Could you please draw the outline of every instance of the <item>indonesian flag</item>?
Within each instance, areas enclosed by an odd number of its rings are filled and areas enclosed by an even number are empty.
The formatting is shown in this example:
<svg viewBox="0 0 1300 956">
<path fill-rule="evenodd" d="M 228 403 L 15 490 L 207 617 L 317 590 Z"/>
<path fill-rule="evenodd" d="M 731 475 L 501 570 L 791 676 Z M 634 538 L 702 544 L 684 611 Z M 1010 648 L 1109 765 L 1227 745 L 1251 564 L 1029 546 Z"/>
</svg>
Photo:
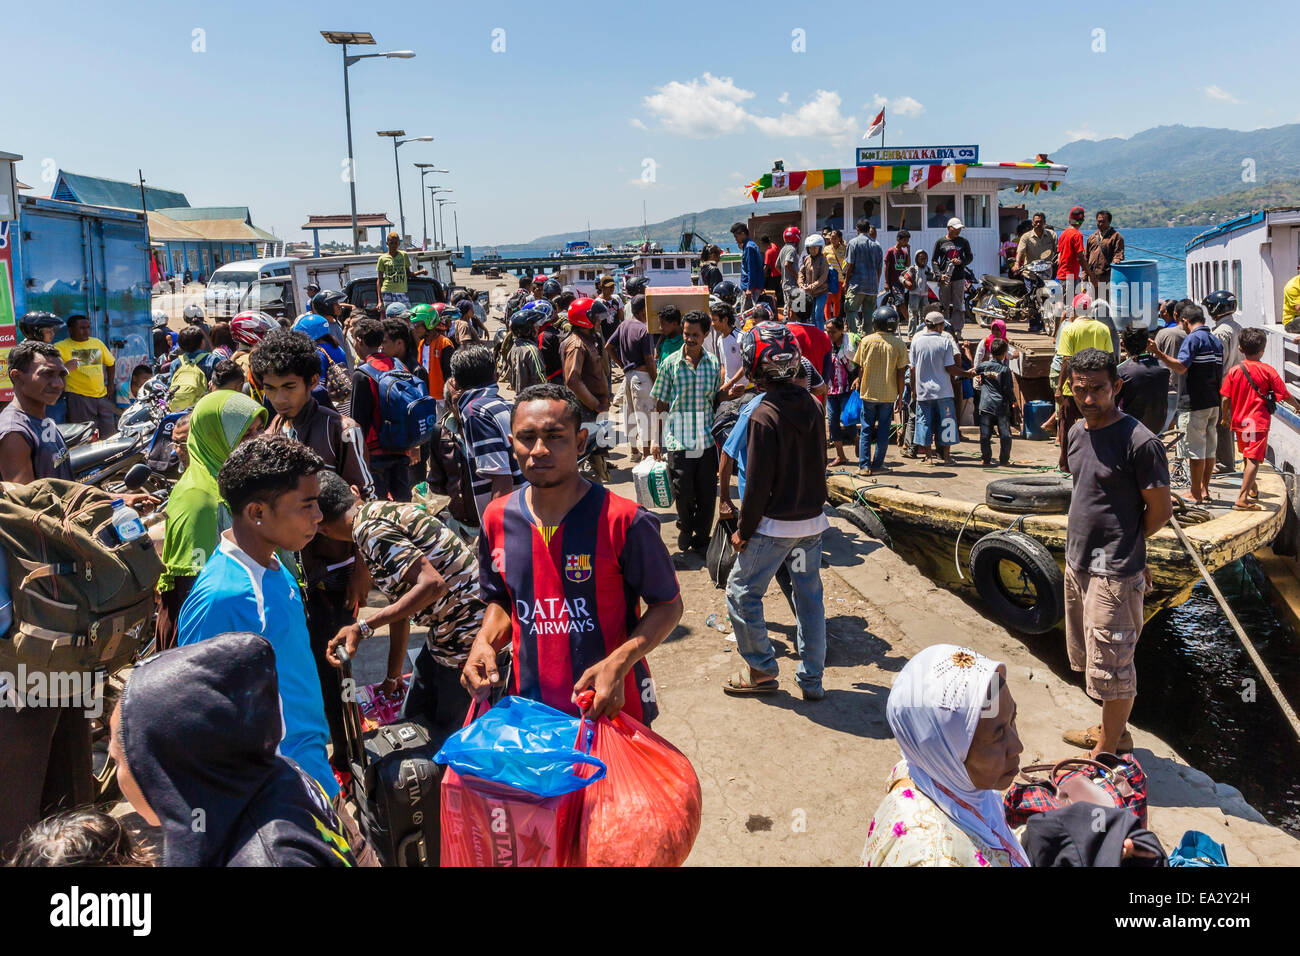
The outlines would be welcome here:
<svg viewBox="0 0 1300 956">
<path fill-rule="evenodd" d="M 879 113 L 873 120 L 869 128 L 863 136 L 864 140 L 872 137 L 881 133 L 885 125 L 885 121 L 884 117 L 885 113 L 883 107 Z"/>
</svg>

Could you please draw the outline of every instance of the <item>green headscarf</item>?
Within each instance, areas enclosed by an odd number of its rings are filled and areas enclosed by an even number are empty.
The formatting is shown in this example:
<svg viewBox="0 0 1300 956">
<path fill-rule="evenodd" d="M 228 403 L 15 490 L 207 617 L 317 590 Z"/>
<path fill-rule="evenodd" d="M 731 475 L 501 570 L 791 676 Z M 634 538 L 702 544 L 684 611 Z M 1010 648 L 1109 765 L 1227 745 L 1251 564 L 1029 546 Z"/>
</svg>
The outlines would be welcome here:
<svg viewBox="0 0 1300 956">
<path fill-rule="evenodd" d="M 231 526 L 230 515 L 219 493 L 217 476 L 221 466 L 255 420 L 267 421 L 268 413 L 258 402 L 238 392 L 219 390 L 205 395 L 194 407 L 190 416 L 190 430 L 187 442 L 190 464 L 173 489 L 166 504 L 167 521 L 163 553 L 164 572 L 159 587 L 161 591 L 171 590 L 175 578 L 197 575 L 216 547 L 219 534 Z"/>
</svg>

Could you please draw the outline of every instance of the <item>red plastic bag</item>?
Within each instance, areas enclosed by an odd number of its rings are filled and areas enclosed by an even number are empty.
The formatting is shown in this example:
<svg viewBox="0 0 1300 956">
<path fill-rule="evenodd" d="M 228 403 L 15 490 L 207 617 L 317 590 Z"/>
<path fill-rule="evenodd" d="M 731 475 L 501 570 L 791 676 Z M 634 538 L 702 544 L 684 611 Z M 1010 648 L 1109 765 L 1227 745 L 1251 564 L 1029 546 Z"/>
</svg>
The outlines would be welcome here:
<svg viewBox="0 0 1300 956">
<path fill-rule="evenodd" d="M 482 867 L 569 866 L 575 863 L 574 835 L 576 827 L 568 818 L 572 795 L 540 798 L 520 789 L 469 776 L 463 777 L 448 766 L 441 782 L 441 866 Z"/>
<path fill-rule="evenodd" d="M 612 720 L 603 717 L 595 723 L 591 754 L 607 764 L 605 778 L 570 796 L 580 805 L 575 865 L 587 866 L 679 866 L 687 859 L 700 829 L 702 796 L 698 778 L 689 760 L 676 748 L 630 716 L 621 713 Z M 580 706 L 587 706 L 580 697 Z"/>
</svg>

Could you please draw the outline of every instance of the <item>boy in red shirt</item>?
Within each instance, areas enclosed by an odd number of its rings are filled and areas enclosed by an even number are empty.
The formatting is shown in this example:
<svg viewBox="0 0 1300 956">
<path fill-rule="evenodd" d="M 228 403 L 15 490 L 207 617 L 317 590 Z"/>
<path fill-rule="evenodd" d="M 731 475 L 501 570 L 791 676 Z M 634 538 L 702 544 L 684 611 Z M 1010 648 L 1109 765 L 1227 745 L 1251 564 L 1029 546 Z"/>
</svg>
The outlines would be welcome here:
<svg viewBox="0 0 1300 956">
<path fill-rule="evenodd" d="M 1300 403 L 1291 396 L 1278 372 L 1271 366 L 1260 361 L 1266 346 L 1266 334 L 1261 328 L 1246 328 L 1239 333 L 1238 344 L 1244 360 L 1225 375 L 1221 390 L 1222 399 L 1220 424 L 1231 427 L 1237 438 L 1237 446 L 1245 461 L 1241 490 L 1233 506 L 1235 511 L 1262 511 L 1262 506 L 1252 501 L 1259 494 L 1255 486 L 1258 469 L 1266 454 L 1272 414 L 1266 401 L 1269 397 L 1286 403 L 1300 413 Z"/>
<path fill-rule="evenodd" d="M 1080 282 L 1086 268 L 1085 255 L 1085 242 L 1080 227 L 1084 219 L 1085 212 L 1082 206 L 1075 206 L 1068 213 L 1069 227 L 1062 231 L 1058 239 L 1058 262 L 1057 279 L 1063 286 L 1063 301 L 1070 302 L 1080 289 Z"/>
</svg>

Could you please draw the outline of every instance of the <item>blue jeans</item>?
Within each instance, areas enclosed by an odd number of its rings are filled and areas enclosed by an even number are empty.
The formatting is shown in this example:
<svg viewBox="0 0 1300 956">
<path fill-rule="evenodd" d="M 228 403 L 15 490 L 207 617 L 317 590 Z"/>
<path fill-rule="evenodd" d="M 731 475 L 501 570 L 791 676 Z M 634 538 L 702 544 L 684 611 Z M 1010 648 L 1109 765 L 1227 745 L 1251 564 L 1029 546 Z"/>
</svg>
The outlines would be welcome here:
<svg viewBox="0 0 1300 956">
<path fill-rule="evenodd" d="M 875 472 L 883 467 L 890 438 L 890 431 L 893 415 L 893 403 L 863 401 L 859 439 L 859 468 L 867 466 Z M 872 444 L 876 446 L 872 455 Z"/>
<path fill-rule="evenodd" d="M 792 580 L 797 624 L 797 649 L 801 660 L 795 677 L 802 688 L 820 689 L 826 654 L 825 612 L 820 574 L 823 536 L 819 533 L 801 538 L 777 538 L 757 533 L 750 538 L 745 549 L 738 554 L 726 586 L 726 603 L 741 656 L 754 671 L 775 676 L 778 670 L 774 649 L 769 638 L 764 613 L 763 598 L 774 575 L 784 565 Z"/>
<path fill-rule="evenodd" d="M 828 297 L 828 293 L 823 293 L 815 298 L 813 306 L 812 319 L 817 328 L 824 331 L 825 327 L 825 309 Z"/>
<path fill-rule="evenodd" d="M 956 443 L 958 437 L 954 399 L 950 397 L 937 399 L 918 401 L 916 408 L 916 420 L 914 434 L 914 443 L 924 448 L 931 445 L 933 439 L 938 447 L 945 447 Z"/>
</svg>

